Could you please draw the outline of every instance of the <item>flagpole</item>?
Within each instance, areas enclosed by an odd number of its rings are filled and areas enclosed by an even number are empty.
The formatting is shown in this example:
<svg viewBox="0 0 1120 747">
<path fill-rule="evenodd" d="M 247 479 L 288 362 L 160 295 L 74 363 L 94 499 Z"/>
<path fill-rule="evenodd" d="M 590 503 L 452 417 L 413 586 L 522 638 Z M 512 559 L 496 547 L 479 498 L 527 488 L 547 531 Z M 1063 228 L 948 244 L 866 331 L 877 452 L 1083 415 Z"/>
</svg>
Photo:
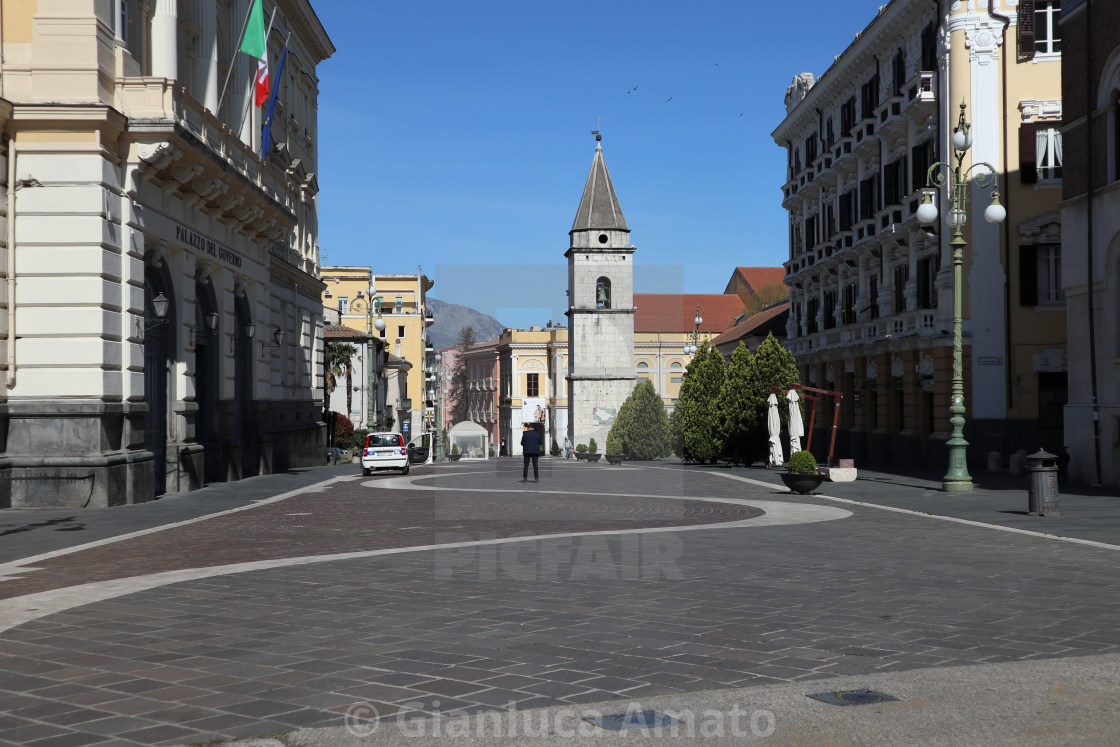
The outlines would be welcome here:
<svg viewBox="0 0 1120 747">
<path fill-rule="evenodd" d="M 231 75 L 235 65 L 236 57 L 245 33 L 249 21 L 253 6 L 253 0 L 250 0 L 243 25 L 237 41 L 234 46 L 229 67 L 227 71 L 227 75 L 217 105 L 217 111 L 221 111 L 221 105 L 227 90 Z"/>
<path fill-rule="evenodd" d="M 250 86 L 241 118 L 238 122 L 238 132 L 240 133 L 241 129 L 241 125 L 249 114 L 250 104 L 255 95 L 255 90 L 254 86 Z M 265 54 L 268 55 L 267 45 L 269 36 L 274 23 L 276 12 L 275 6 L 265 33 Z M 253 80 L 255 83 L 257 72 L 255 66 L 253 69 Z M 250 137 L 253 130 L 251 126 L 250 131 Z M 250 146 L 256 147 L 250 141 Z"/>
</svg>

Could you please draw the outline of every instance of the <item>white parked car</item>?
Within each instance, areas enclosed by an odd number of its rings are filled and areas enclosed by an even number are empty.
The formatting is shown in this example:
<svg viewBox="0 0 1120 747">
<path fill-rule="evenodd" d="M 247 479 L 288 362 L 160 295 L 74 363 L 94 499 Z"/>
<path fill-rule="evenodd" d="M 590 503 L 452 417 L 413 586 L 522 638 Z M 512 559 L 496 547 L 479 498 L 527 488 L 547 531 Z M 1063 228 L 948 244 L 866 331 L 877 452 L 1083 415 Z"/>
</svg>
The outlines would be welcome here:
<svg viewBox="0 0 1120 747">
<path fill-rule="evenodd" d="M 409 470 L 408 450 L 401 434 L 394 432 L 368 434 L 361 458 L 363 475 L 370 475 L 372 471 L 379 469 L 399 469 L 402 474 L 408 474 Z"/>
</svg>

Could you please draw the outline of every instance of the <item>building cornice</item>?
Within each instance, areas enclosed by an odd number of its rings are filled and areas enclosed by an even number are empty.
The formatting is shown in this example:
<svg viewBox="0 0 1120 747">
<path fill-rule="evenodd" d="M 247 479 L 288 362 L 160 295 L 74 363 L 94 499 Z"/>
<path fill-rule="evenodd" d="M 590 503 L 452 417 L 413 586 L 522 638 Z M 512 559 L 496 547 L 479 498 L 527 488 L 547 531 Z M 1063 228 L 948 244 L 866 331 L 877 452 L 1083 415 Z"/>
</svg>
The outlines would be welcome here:
<svg viewBox="0 0 1120 747">
<path fill-rule="evenodd" d="M 770 135 L 779 146 L 785 146 L 787 140 L 800 139 L 803 129 L 817 125 L 818 111 L 840 103 L 847 93 L 850 86 L 858 96 L 858 86 L 865 82 L 862 78 L 867 64 L 875 62 L 872 58 L 876 51 L 883 47 L 886 39 L 893 39 L 904 28 L 918 28 L 928 22 L 933 13 L 931 0 L 893 0 L 881 8 L 877 16 L 867 25 L 814 83 L 802 99 Z M 889 61 L 880 59 L 885 66 Z"/>
<path fill-rule="evenodd" d="M 316 64 L 332 56 L 336 50 L 326 31 L 308 0 L 278 0 L 278 4 L 293 26 L 299 29 L 301 37 L 307 46 L 308 51 L 314 55 Z"/>
</svg>

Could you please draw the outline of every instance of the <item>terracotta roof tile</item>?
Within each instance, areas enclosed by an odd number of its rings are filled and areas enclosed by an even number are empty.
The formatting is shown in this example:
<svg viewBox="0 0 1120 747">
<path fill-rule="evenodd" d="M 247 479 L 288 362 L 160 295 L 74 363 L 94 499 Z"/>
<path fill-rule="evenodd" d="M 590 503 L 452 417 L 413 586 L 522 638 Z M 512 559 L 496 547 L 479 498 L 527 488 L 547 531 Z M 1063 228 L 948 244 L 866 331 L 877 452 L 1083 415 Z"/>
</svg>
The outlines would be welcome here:
<svg viewBox="0 0 1120 747">
<path fill-rule="evenodd" d="M 344 325 L 328 324 L 324 329 L 324 338 L 334 339 L 349 338 L 365 339 L 367 335 Z"/>
<path fill-rule="evenodd" d="M 756 292 L 765 286 L 777 284 L 783 284 L 786 272 L 785 268 L 781 267 L 737 267 L 736 271 Z"/>
<path fill-rule="evenodd" d="M 634 297 L 635 312 L 635 332 L 690 332 L 695 328 L 694 319 L 698 304 L 703 322 L 700 327 L 701 331 L 722 332 L 734 323 L 735 317 L 743 313 L 743 303 L 736 294 L 658 294 L 636 293 Z"/>
<path fill-rule="evenodd" d="M 739 324 L 729 329 L 712 340 L 712 344 L 717 347 L 740 339 L 754 333 L 766 324 L 784 313 L 788 313 L 791 304 L 786 301 L 770 307 L 742 320 Z"/>
</svg>

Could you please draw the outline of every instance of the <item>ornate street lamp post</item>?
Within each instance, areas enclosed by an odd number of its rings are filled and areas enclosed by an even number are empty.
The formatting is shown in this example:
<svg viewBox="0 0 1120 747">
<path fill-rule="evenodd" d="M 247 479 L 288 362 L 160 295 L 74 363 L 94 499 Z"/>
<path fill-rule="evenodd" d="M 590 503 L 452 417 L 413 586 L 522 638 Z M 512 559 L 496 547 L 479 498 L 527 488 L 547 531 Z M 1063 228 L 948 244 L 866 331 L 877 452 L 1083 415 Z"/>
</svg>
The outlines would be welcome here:
<svg viewBox="0 0 1120 747">
<path fill-rule="evenodd" d="M 700 336 L 699 333 L 699 328 L 703 321 L 700 312 L 700 306 L 697 305 L 696 315 L 694 319 L 695 328 L 689 335 L 688 341 L 684 347 L 683 352 L 688 355 L 694 355 L 698 349 Z"/>
<path fill-rule="evenodd" d="M 375 288 L 371 283 L 367 290 L 367 295 L 365 299 L 358 297 L 350 305 L 350 309 L 357 314 L 365 314 L 367 318 L 366 332 L 367 340 L 366 372 L 367 376 L 367 399 L 366 430 L 372 430 L 375 422 L 376 391 L 374 385 L 374 328 L 379 332 L 385 329 L 386 324 L 381 315 L 381 303 L 380 298 L 374 298 Z"/>
<path fill-rule="evenodd" d="M 951 207 L 948 223 L 955 230 L 951 240 L 953 276 L 953 375 L 950 402 L 952 432 L 947 444 L 949 452 L 949 468 L 943 479 L 943 491 L 957 493 L 972 492 L 973 483 L 967 468 L 967 442 L 964 438 L 965 413 L 963 373 L 962 320 L 962 275 L 963 251 L 966 244 L 962 231 L 967 218 L 967 206 L 970 189 L 970 179 L 974 179 L 976 187 L 998 186 L 998 172 L 989 163 L 979 162 L 962 171 L 963 161 L 973 141 L 970 123 L 966 122 L 966 104 L 962 101 L 958 124 L 952 137 L 956 166 L 940 162 L 934 163 L 928 170 L 927 189 L 917 215 L 920 222 L 929 225 L 938 220 L 938 211 L 932 200 L 934 192 L 946 184 L 948 171 L 948 184 Z M 984 215 L 986 221 L 993 224 L 1001 223 L 1006 218 L 1006 209 L 1000 204 L 998 191 L 993 191 L 991 204 L 986 208 Z"/>
</svg>

